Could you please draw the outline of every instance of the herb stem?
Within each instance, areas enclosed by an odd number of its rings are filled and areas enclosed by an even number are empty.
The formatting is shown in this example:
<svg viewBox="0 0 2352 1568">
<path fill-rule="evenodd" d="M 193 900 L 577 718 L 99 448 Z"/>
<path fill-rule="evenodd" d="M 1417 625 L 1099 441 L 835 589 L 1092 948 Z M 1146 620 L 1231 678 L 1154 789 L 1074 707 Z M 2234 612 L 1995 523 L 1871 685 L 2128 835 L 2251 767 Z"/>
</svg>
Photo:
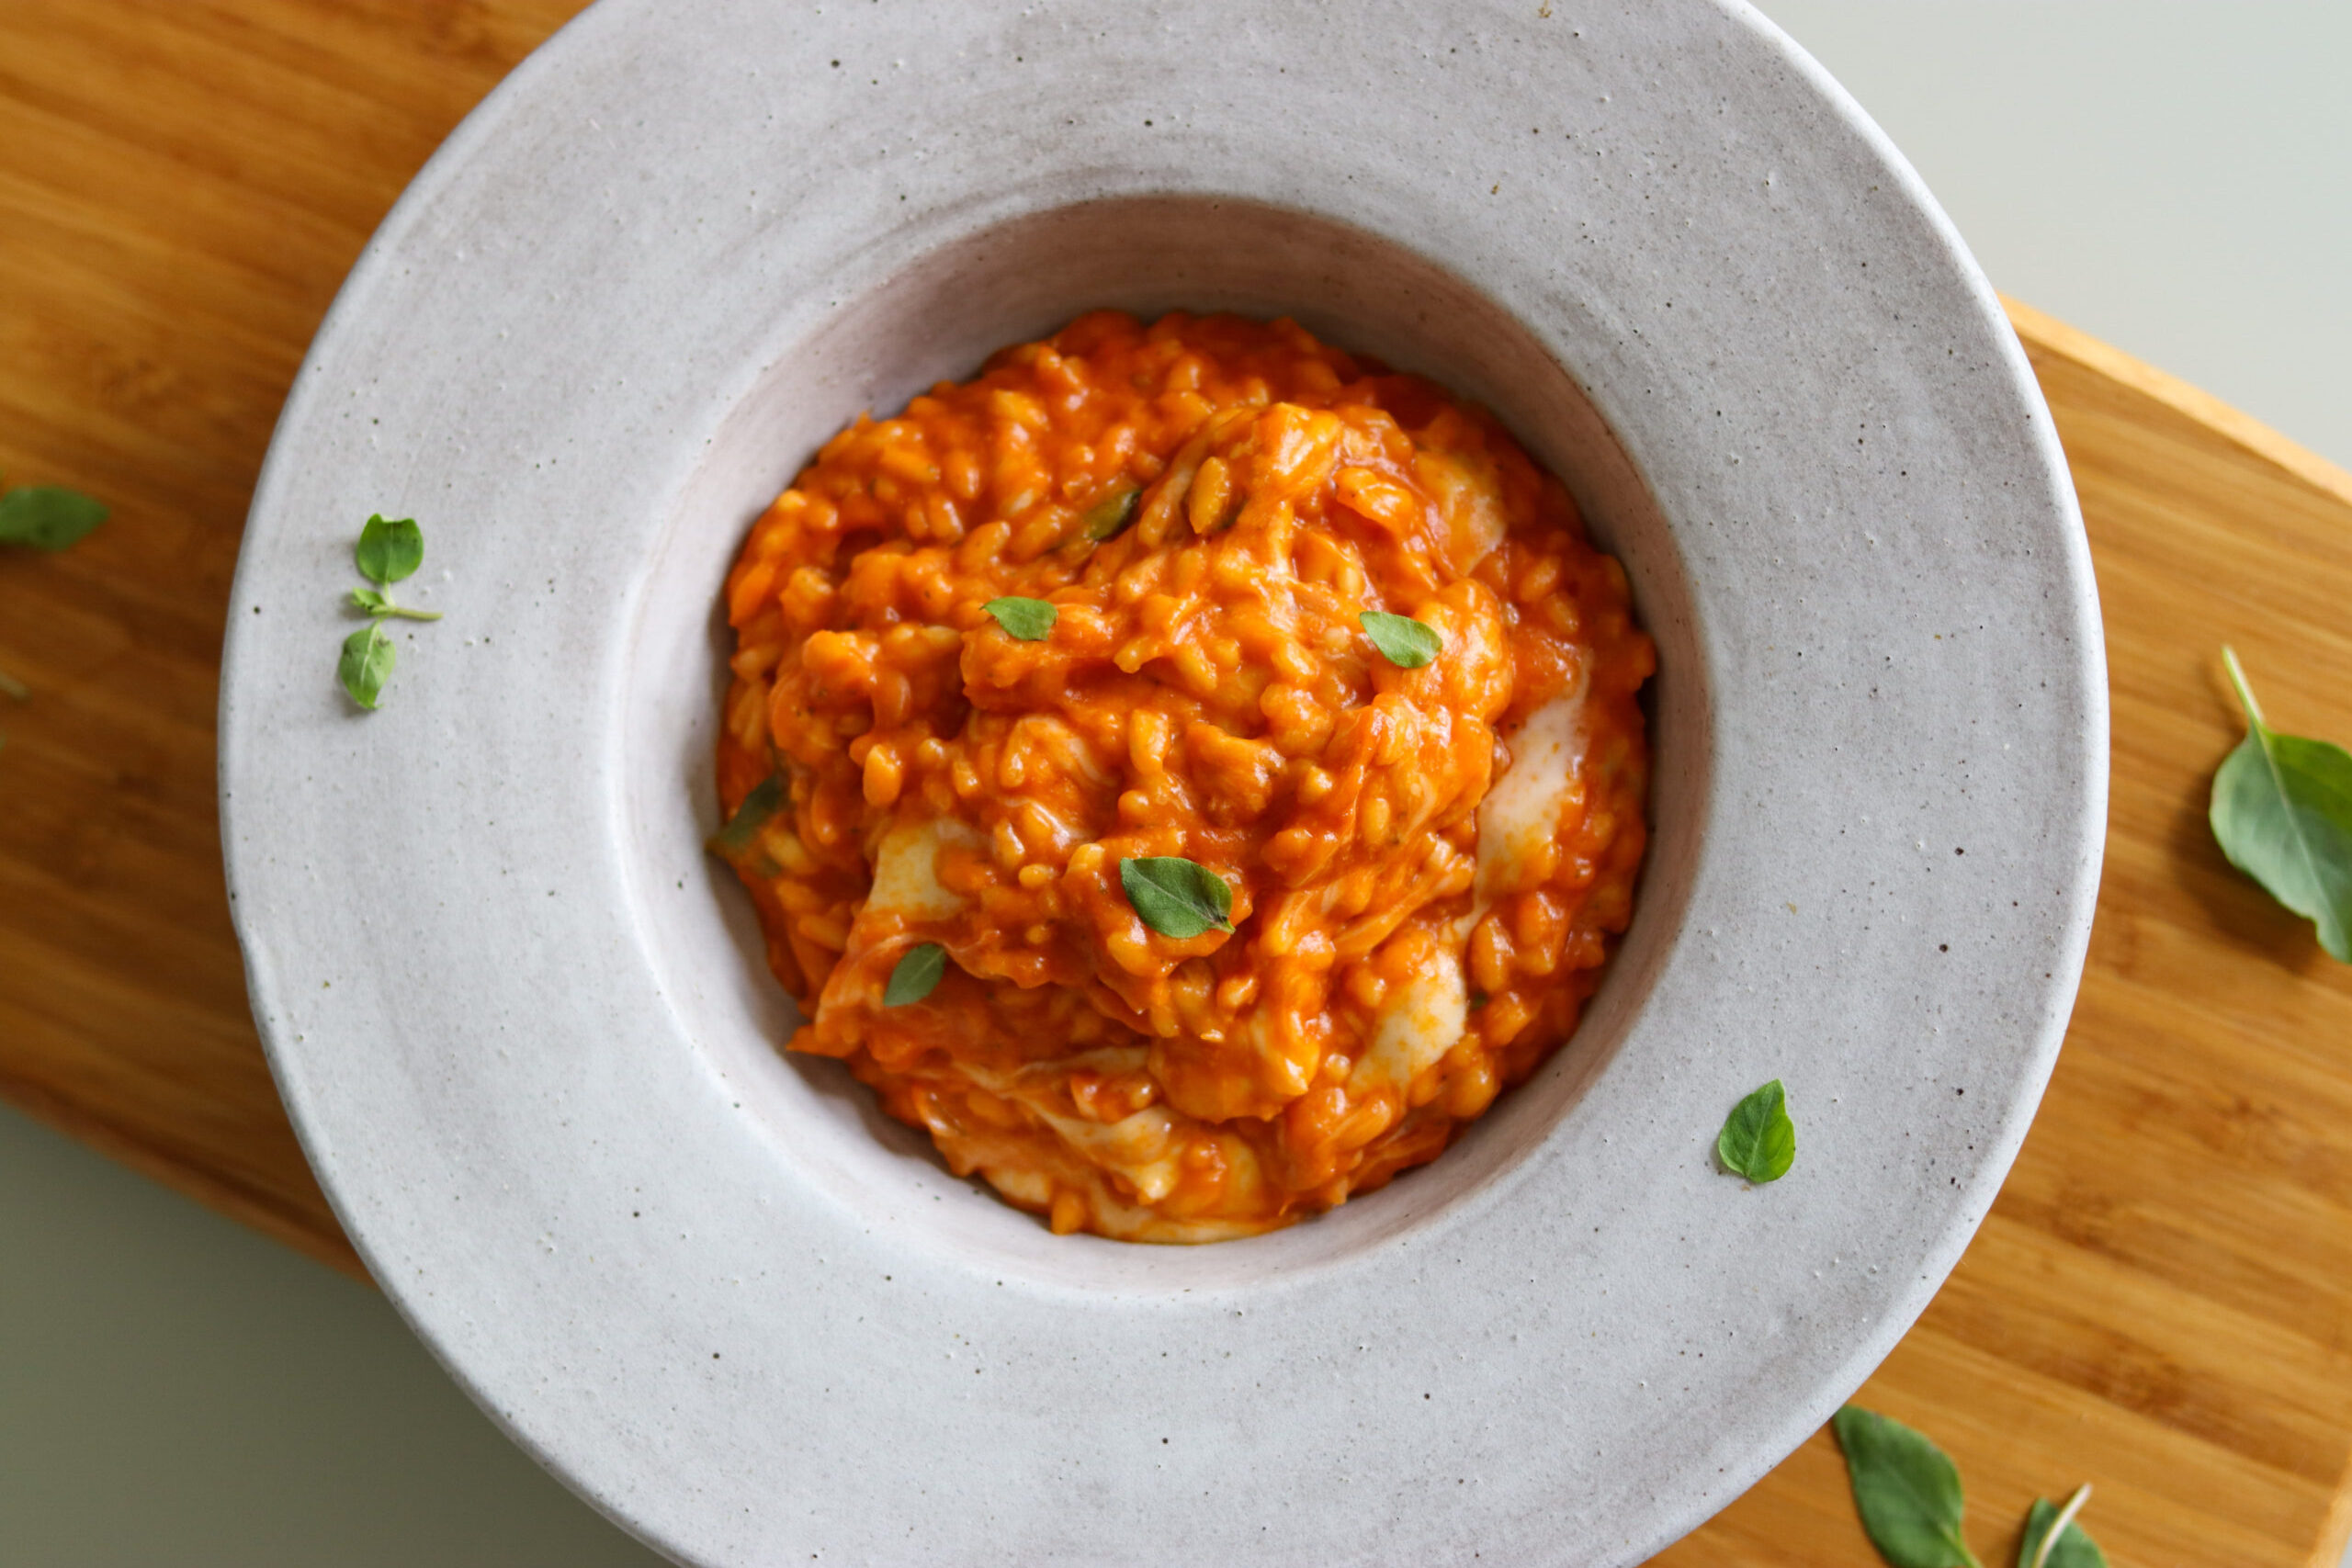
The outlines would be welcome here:
<svg viewBox="0 0 2352 1568">
<path fill-rule="evenodd" d="M 2091 1492 L 2091 1483 L 2086 1483 L 2077 1488 L 2056 1517 L 2040 1542 L 2030 1568 L 2045 1568 L 2060 1537 L 2065 1532 L 2086 1502 Z M 2234 674 L 2235 660 L 2233 657 L 2230 660 Z"/>
<path fill-rule="evenodd" d="M 442 617 L 442 613 L 430 612 L 387 604 L 373 613 L 378 618 L 397 617 L 421 621 L 436 621 Z"/>
<path fill-rule="evenodd" d="M 2224 643 L 2222 650 L 2227 672 L 2245 712 L 2252 726 L 2257 729 L 2267 728 L 2260 707 L 2253 694 L 2239 661 L 2233 649 Z"/>
</svg>

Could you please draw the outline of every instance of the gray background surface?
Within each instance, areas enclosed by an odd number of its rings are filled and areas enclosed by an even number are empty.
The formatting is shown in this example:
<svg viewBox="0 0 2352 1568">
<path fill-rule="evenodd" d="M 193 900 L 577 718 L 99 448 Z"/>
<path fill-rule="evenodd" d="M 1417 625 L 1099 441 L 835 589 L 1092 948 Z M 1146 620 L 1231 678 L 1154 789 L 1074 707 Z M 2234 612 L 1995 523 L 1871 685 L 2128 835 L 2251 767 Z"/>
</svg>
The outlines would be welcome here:
<svg viewBox="0 0 2352 1568">
<path fill-rule="evenodd" d="M 0 1560 L 43 1564 L 641 1564 L 655 1562 L 514 1451 L 449 1383 L 379 1296 L 130 1174 L 10 1111 L 0 1111 Z M 2352 245 L 2352 109 L 2339 67 L 2352 53 L 2352 6 L 2324 0 L 1784 0 L 1766 8 L 1846 84 L 1923 173 L 1999 288 L 2219 394 L 2339 463 L 2352 464 L 2352 300 L 2344 285 Z"/>
</svg>

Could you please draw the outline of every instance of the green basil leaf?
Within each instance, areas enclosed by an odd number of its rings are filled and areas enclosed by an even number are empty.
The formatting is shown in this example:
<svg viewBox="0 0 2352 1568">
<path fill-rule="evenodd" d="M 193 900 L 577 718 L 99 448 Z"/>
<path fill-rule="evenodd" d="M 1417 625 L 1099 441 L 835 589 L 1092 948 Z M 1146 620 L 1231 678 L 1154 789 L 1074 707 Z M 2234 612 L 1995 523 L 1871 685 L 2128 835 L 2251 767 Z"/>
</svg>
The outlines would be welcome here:
<svg viewBox="0 0 2352 1568">
<path fill-rule="evenodd" d="M 1421 668 L 1432 661 L 1443 649 L 1443 639 L 1435 628 L 1412 618 L 1377 611 L 1365 611 L 1358 617 L 1364 631 L 1382 655 L 1397 667 L 1411 669 Z"/>
<path fill-rule="evenodd" d="M 1095 542 L 1104 542 L 1118 536 L 1133 524 L 1138 513 L 1142 491 L 1140 487 L 1131 486 L 1110 493 L 1083 514 L 1082 522 L 1085 537 Z"/>
<path fill-rule="evenodd" d="M 54 486 L 31 486 L 14 489 L 0 496 L 0 543 L 20 544 L 49 551 L 62 550 L 87 535 L 110 514 L 105 504 L 68 488 Z"/>
<path fill-rule="evenodd" d="M 355 589 L 350 593 L 351 603 L 356 607 L 375 615 L 386 615 L 391 612 L 392 606 L 384 594 L 378 591 L 368 589 Z"/>
<path fill-rule="evenodd" d="M 724 857 L 731 858 L 752 847 L 764 825 L 774 817 L 786 797 L 781 774 L 767 777 L 747 793 L 736 810 L 709 842 L 709 849 Z"/>
<path fill-rule="evenodd" d="M 1121 884 L 1133 910 L 1155 931 L 1176 940 L 1188 940 L 1212 929 L 1229 932 L 1233 930 L 1228 918 L 1232 902 L 1231 887 L 1211 870 L 1183 857 L 1123 858 L 1120 863 Z"/>
<path fill-rule="evenodd" d="M 413 575 L 422 564 L 424 548 L 420 528 L 413 519 L 390 520 L 373 514 L 364 525 L 354 555 L 360 572 L 379 585 L 387 586 Z"/>
<path fill-rule="evenodd" d="M 339 680 L 354 702 L 363 709 L 376 710 L 382 688 L 394 669 L 395 653 L 392 642 L 379 622 L 371 621 L 369 625 L 352 634 L 344 643 L 338 669 Z"/>
<path fill-rule="evenodd" d="M 2248 736 L 2222 762 L 2214 778 L 2209 810 L 2211 827 L 2226 857 L 2292 912 L 2313 921 L 2322 948 L 2340 962 L 2352 963 L 2352 755 L 2332 743 L 2278 733 L 2267 728 L 2233 650 L 2223 648 L 2224 660 L 2248 721 Z"/>
<path fill-rule="evenodd" d="M 986 603 L 983 608 L 1008 635 L 1023 641 L 1039 641 L 1048 637 L 1059 613 L 1055 605 L 1041 600 L 1021 597 L 1001 597 Z"/>
<path fill-rule="evenodd" d="M 921 1001 L 929 996 L 942 978 L 946 966 L 946 953 L 939 943 L 924 942 L 911 947 L 901 957 L 894 968 L 885 989 L 884 1003 L 885 1007 L 898 1007 Z"/>
<path fill-rule="evenodd" d="M 1960 1477 L 1951 1459 L 1922 1434 L 1885 1417 L 1849 1404 L 1837 1413 L 1832 1424 L 1848 1464 L 1852 1491 L 1863 1527 L 1883 1558 L 1895 1568 L 1981 1568 L 1960 1534 L 1964 1505 Z"/>
<path fill-rule="evenodd" d="M 1785 1092 L 1781 1080 L 1774 1079 L 1743 1098 L 1729 1114 L 1717 1140 L 1717 1155 L 1725 1169 L 1758 1184 L 1777 1180 L 1792 1168 L 1795 1151 L 1795 1132 L 1785 1107 Z"/>
<path fill-rule="evenodd" d="M 2108 1568 L 2106 1557 L 2094 1541 L 2071 1518 L 2047 1549 L 2043 1544 L 2063 1510 L 2047 1500 L 2037 1497 L 2030 1512 L 2018 1559 L 2018 1568 Z"/>
</svg>

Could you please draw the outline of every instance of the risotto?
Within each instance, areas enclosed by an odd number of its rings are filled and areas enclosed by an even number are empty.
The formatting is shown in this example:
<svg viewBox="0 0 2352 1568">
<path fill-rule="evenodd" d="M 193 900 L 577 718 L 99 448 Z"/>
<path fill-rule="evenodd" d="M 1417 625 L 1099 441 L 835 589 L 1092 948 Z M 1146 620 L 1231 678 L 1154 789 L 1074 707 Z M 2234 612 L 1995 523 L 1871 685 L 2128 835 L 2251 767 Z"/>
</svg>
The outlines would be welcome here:
<svg viewBox="0 0 2352 1568">
<path fill-rule="evenodd" d="M 1567 1039 L 1628 917 L 1643 851 L 1648 756 L 1637 692 L 1655 666 L 1617 562 L 1593 549 L 1570 496 L 1490 416 L 1430 383 L 1331 348 L 1289 321 L 1096 313 L 834 436 L 757 523 L 725 585 L 736 646 L 718 758 L 724 853 L 756 901 L 772 967 L 807 1015 L 789 1047 L 843 1060 L 894 1116 L 928 1132 L 948 1164 L 1068 1233 L 1195 1243 L 1265 1231 L 1329 1208 L 1426 1160 Z"/>
</svg>

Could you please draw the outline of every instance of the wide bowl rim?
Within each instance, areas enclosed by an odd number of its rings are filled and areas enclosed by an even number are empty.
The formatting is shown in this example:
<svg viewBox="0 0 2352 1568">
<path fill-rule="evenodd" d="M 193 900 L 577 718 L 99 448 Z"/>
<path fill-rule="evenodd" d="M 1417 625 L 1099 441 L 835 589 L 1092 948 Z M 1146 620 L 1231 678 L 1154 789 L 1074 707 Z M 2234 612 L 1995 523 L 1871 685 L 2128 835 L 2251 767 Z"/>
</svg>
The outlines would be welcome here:
<svg viewBox="0 0 2352 1568">
<path fill-rule="evenodd" d="M 2085 704 L 2075 884 L 2062 891 L 2044 1010 L 2013 1089 L 2026 1114 L 2009 1116 L 1972 1173 L 1957 1221 L 1928 1241 L 1905 1288 L 1883 1293 L 1873 1326 L 1757 1449 L 1731 1490 L 1639 1510 L 1650 1539 L 1626 1544 L 1645 1552 L 1695 1525 L 1800 1439 L 1893 1345 L 1957 1259 L 2014 1156 L 2055 1055 L 2087 936 L 2098 869 L 2105 789 L 2105 685 L 2095 591 L 2063 458 L 2030 367 L 2007 330 L 1996 299 L 1915 173 L 1833 80 L 1750 6 L 1708 2 L 1777 54 L 1843 126 L 1872 150 L 1901 193 L 1939 237 L 1964 281 L 2014 396 L 2040 416 L 2030 436 L 2042 468 L 2054 476 L 2058 544 L 2073 552 L 2074 617 L 2092 634 L 2075 642 L 2075 676 Z M 443 1309 L 427 1307 L 405 1282 L 404 1254 L 383 1241 L 356 1188 L 382 1183 L 353 1167 L 325 1134 L 327 1113 L 311 1098 L 313 1057 L 280 1004 L 276 953 L 279 935 L 255 909 L 255 892 L 282 874 L 252 830 L 254 812 L 237 798 L 273 761 L 260 754 L 267 720 L 254 716 L 270 694 L 266 683 L 239 676 L 266 653 L 260 631 L 232 615 L 223 663 L 220 765 L 225 849 L 235 919 L 266 1053 L 330 1203 L 395 1306 L 464 1387 L 523 1446 L 622 1525 L 684 1558 L 711 1561 L 708 1540 L 689 1540 L 647 1517 L 646 1499 L 581 1476 L 576 1457 L 548 1440 L 544 1422 L 521 1416 L 492 1372 L 449 1341 Z M 508 129 L 508 121 L 597 29 L 623 30 L 650 6 L 604 0 L 532 56 L 451 136 L 387 218 L 327 315 L 284 412 L 253 503 L 255 536 L 269 535 L 307 458 L 291 437 L 321 419 L 334 391 L 326 374 L 357 335 L 387 279 L 420 260 L 416 233 L 448 186 Z M 232 604 L 277 597 L 285 572 L 261 551 L 242 553 Z"/>
</svg>

